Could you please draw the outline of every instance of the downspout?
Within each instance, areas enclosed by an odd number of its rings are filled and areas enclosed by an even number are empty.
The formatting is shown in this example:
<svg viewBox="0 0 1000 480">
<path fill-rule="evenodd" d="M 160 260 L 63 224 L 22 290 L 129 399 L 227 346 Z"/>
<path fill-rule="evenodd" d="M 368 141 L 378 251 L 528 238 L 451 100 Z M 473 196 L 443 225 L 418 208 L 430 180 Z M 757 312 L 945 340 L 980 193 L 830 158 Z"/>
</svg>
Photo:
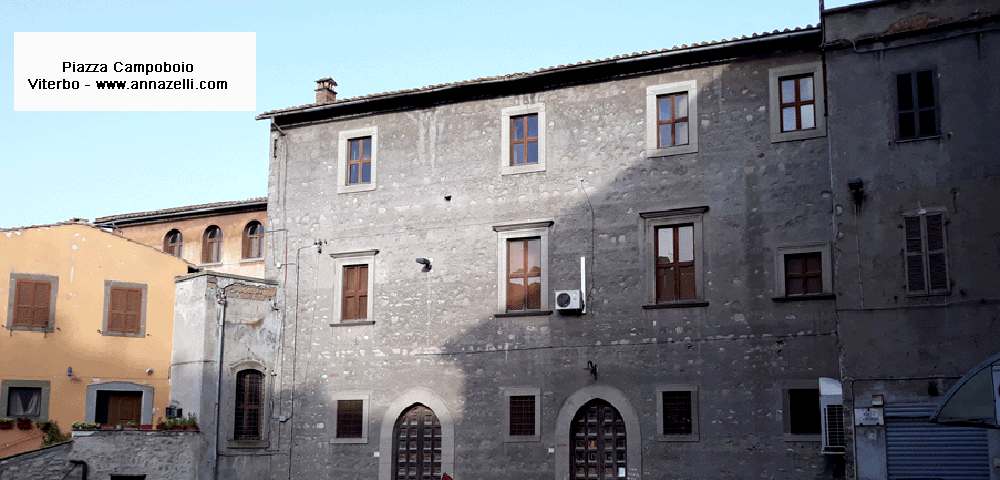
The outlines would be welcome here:
<svg viewBox="0 0 1000 480">
<path fill-rule="evenodd" d="M 232 285 L 237 285 L 233 283 L 222 288 L 218 296 L 218 302 L 220 306 L 218 310 L 218 324 L 220 329 L 218 351 L 218 371 L 216 384 L 217 386 L 215 408 L 215 434 L 213 454 L 213 479 L 218 480 L 219 476 L 219 472 L 218 461 L 220 457 L 219 439 L 221 430 L 221 397 L 223 370 L 225 327 L 225 317 L 227 302 L 225 289 Z"/>
</svg>

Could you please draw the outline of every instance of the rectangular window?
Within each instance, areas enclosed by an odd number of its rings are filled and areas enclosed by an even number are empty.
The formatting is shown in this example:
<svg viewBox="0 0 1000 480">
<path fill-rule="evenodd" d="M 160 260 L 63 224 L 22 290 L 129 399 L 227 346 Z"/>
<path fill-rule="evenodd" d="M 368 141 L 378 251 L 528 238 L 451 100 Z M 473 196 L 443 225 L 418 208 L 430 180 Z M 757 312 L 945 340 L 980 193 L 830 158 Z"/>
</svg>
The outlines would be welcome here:
<svg viewBox="0 0 1000 480">
<path fill-rule="evenodd" d="M 912 139 L 937 135 L 939 133 L 934 75 L 934 70 L 926 70 L 917 72 L 900 74 L 896 75 L 897 102 L 898 136 L 900 140 Z"/>
<path fill-rule="evenodd" d="M 364 137 L 349 140 L 349 145 L 347 185 L 366 184 L 371 183 L 372 141 L 372 137 Z"/>
<path fill-rule="evenodd" d="M 696 299 L 693 225 L 679 225 L 656 228 L 655 234 L 656 290 L 656 297 L 657 303 L 685 300 L 691 300 Z"/>
<path fill-rule="evenodd" d="M 814 81 L 812 73 L 793 77 L 780 78 L 781 131 L 786 132 L 811 129 L 815 129 L 815 102 Z"/>
<path fill-rule="evenodd" d="M 950 290 L 947 253 L 946 222 L 942 212 L 926 213 L 904 216 L 905 244 L 905 259 L 907 286 L 907 295 L 917 295 L 947 294 Z"/>
<path fill-rule="evenodd" d="M 698 387 L 693 385 L 670 385 L 668 386 L 658 386 L 656 390 L 658 434 L 660 441 L 699 441 L 698 416 Z"/>
<path fill-rule="evenodd" d="M 363 434 L 363 400 L 337 400 L 337 413 L 336 438 L 362 438 Z"/>
<path fill-rule="evenodd" d="M 516 166 L 531 164 L 537 164 L 539 159 L 538 154 L 538 114 L 530 114 L 511 117 L 510 123 L 511 133 L 511 145 L 510 166 Z"/>
<path fill-rule="evenodd" d="M 525 239 L 512 239 L 507 241 L 508 255 L 507 312 L 537 310 L 541 309 L 541 283 L 542 275 L 541 252 L 541 238 L 529 238 Z"/>
<path fill-rule="evenodd" d="M 823 293 L 822 253 L 818 252 L 810 252 L 806 253 L 784 255 L 785 265 L 785 296 Z"/>
<path fill-rule="evenodd" d="M 127 334 L 137 334 L 141 332 L 142 322 L 143 290 L 138 288 L 110 287 L 110 307 L 108 311 L 106 331 Z"/>
<path fill-rule="evenodd" d="M 536 397 L 532 395 L 518 395 L 509 397 L 509 436 L 535 436 L 535 405 Z"/>
<path fill-rule="evenodd" d="M 234 439 L 238 441 L 243 440 L 258 440 L 262 438 L 262 422 L 261 424 L 264 390 L 264 374 L 258 370 L 246 369 L 238 372 L 236 378 L 236 392 L 234 416 Z"/>
<path fill-rule="evenodd" d="M 819 388 L 810 388 L 806 389 L 787 389 L 788 403 L 788 409 L 787 414 L 789 418 L 789 433 L 793 435 L 820 435 L 822 430 L 821 422 Z"/>
<path fill-rule="evenodd" d="M 42 393 L 42 388 L 34 387 L 12 387 L 8 389 L 7 417 L 38 417 L 41 415 Z"/>
<path fill-rule="evenodd" d="M 15 287 L 13 305 L 13 315 L 11 326 L 17 327 L 48 329 L 50 322 L 52 283 L 48 281 L 27 279 L 15 279 Z"/>
<path fill-rule="evenodd" d="M 343 282 L 342 320 L 359 320 L 368 318 L 367 305 L 368 307 L 368 265 L 353 265 L 344 267 Z"/>
<path fill-rule="evenodd" d="M 688 144 L 689 121 L 688 110 L 688 97 L 687 92 L 657 96 L 657 128 L 658 148 L 663 148 Z"/>
</svg>

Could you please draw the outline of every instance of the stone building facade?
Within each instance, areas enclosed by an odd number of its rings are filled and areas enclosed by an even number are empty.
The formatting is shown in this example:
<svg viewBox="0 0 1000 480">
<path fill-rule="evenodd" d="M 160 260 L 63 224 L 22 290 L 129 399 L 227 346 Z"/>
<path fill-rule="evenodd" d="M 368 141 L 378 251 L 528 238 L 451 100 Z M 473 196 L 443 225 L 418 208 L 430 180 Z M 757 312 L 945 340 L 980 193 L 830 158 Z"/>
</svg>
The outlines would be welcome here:
<svg viewBox="0 0 1000 480">
<path fill-rule="evenodd" d="M 266 277 L 278 279 L 283 332 L 274 386 L 266 394 L 274 406 L 269 478 L 469 478 L 833 478 L 843 474 L 843 456 L 821 454 L 820 378 L 840 379 L 832 259 L 834 199 L 830 173 L 820 30 L 807 28 L 550 68 L 528 73 L 336 101 L 332 80 L 320 80 L 317 103 L 259 115 L 272 123 L 267 225 L 287 232 L 287 244 L 269 243 Z"/>
</svg>

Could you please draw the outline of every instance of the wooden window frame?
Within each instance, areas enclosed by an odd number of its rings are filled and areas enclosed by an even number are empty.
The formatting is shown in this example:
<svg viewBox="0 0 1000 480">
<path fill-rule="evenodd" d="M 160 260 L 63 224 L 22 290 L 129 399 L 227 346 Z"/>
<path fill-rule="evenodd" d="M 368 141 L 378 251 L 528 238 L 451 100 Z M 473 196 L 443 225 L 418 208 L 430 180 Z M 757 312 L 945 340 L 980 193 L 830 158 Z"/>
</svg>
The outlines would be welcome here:
<svg viewBox="0 0 1000 480">
<path fill-rule="evenodd" d="M 698 397 L 699 389 L 698 385 L 681 384 L 655 385 L 656 399 L 656 421 L 657 441 L 670 442 L 695 442 L 700 441 L 699 408 L 699 399 Z M 665 411 L 664 408 L 663 393 L 686 392 L 690 393 L 690 402 L 691 432 L 687 434 L 668 433 L 664 431 L 665 420 L 664 415 Z"/>
<path fill-rule="evenodd" d="M 795 296 L 820 294 L 824 291 L 822 282 L 823 278 L 822 261 L 822 254 L 818 252 L 807 252 L 801 253 L 785 255 L 785 296 Z M 800 278 L 803 280 L 803 292 L 799 293 L 793 293 L 789 292 L 789 280 Z M 789 265 L 790 262 L 799 258 L 803 259 L 802 267 L 796 271 L 792 271 Z M 809 291 L 808 280 L 814 278 L 819 280 L 819 289 L 816 291 Z M 816 258 L 820 265 L 818 270 L 809 270 L 809 259 Z"/>
<path fill-rule="evenodd" d="M 242 240 L 242 249 L 241 256 L 243 260 L 260 260 L 264 258 L 265 240 L 266 237 L 263 224 L 257 220 L 253 220 L 247 224 L 243 231 Z M 257 227 L 256 233 L 251 233 L 252 227 Z"/>
<path fill-rule="evenodd" d="M 539 388 L 525 387 L 508 387 L 503 389 L 503 408 L 504 414 L 503 421 L 501 426 L 504 442 L 512 443 L 521 442 L 539 442 L 541 437 L 541 391 Z M 530 397 L 534 399 L 533 422 L 533 434 L 529 435 L 511 435 L 511 429 L 512 414 L 511 407 L 511 403 L 512 399 L 517 397 Z"/>
<path fill-rule="evenodd" d="M 696 307 L 707 306 L 705 286 L 705 272 L 704 219 L 709 207 L 691 207 L 664 211 L 639 213 L 642 220 L 642 237 L 645 241 L 641 250 L 646 279 L 648 304 L 642 306 L 647 309 L 683 307 Z M 691 299 L 666 301 L 658 301 L 657 280 L 657 241 L 658 229 L 666 227 L 677 227 L 690 225 L 692 229 L 694 257 L 694 281 L 695 297 Z"/>
<path fill-rule="evenodd" d="M 782 118 L 781 127 L 781 132 L 784 133 L 816 129 L 816 124 L 815 118 L 817 117 L 816 107 L 815 86 L 816 80 L 812 73 L 807 73 L 785 77 L 779 77 L 779 107 Z M 812 100 L 801 100 L 801 80 L 806 78 L 812 79 L 814 87 Z M 801 106 L 812 106 L 814 120 L 813 127 L 803 128 L 802 123 Z M 783 115 L 784 109 L 789 107 L 794 108 L 795 116 L 795 128 L 786 131 L 783 119 Z M 788 81 L 794 82 L 794 97 L 790 102 L 786 102 L 785 98 L 781 97 L 784 91 L 781 87 L 781 83 Z"/>
<path fill-rule="evenodd" d="M 775 262 L 774 266 L 775 278 L 774 295 L 771 299 L 777 302 L 788 301 L 795 301 L 817 299 L 835 299 L 833 292 L 832 257 L 832 249 L 830 243 L 813 243 L 811 244 L 803 244 L 779 246 L 775 248 Z M 809 254 L 817 253 L 821 255 L 821 277 L 822 291 L 815 294 L 788 295 L 786 285 L 786 256 L 792 255 Z"/>
<path fill-rule="evenodd" d="M 696 79 L 678 82 L 648 86 L 646 90 L 646 157 L 659 157 L 698 152 L 699 138 L 698 113 L 698 84 Z M 686 94 L 688 99 L 688 144 L 661 146 L 659 140 L 659 105 L 658 98 L 677 94 Z"/>
<path fill-rule="evenodd" d="M 55 332 L 55 316 L 58 293 L 58 277 L 44 274 L 32 274 L 10 273 L 7 315 L 7 330 L 46 332 Z M 22 290 L 29 288 L 43 288 L 46 284 L 48 288 L 47 305 L 43 303 L 35 304 L 38 299 L 33 290 L 31 303 L 21 304 L 19 309 L 18 297 Z M 27 308 L 29 312 L 26 322 L 18 312 L 24 312 L 23 308 Z"/>
<path fill-rule="evenodd" d="M 694 259 L 684 262 L 679 261 L 680 240 L 679 229 L 688 227 L 692 228 L 692 240 L 694 244 L 693 232 L 694 228 L 693 224 L 674 224 L 657 226 L 654 230 L 654 239 L 653 243 L 656 285 L 656 304 L 683 301 L 692 301 L 698 298 L 698 289 L 693 278 L 690 279 L 691 287 L 694 291 L 694 295 L 689 298 L 682 298 L 684 276 L 681 269 L 685 267 L 691 267 L 694 271 L 695 263 Z M 660 235 L 665 230 L 672 231 L 674 259 L 670 261 L 663 261 L 659 253 Z M 660 288 L 661 269 L 672 269 L 674 292 L 662 292 Z M 661 300 L 665 296 L 674 297 Z M 694 247 L 692 243 L 692 258 L 694 251 Z"/>
<path fill-rule="evenodd" d="M 372 161 L 371 153 L 371 148 L 372 136 L 360 137 L 348 139 L 347 177 L 347 186 L 362 185 L 371 183 L 371 177 L 370 173 Z M 358 166 L 358 174 L 357 181 L 351 182 L 351 166 Z M 369 182 L 363 181 L 363 169 L 366 164 L 369 168 Z M 359 159 L 352 159 L 351 156 L 355 144 L 358 144 Z M 364 157 L 365 149 L 365 142 L 369 143 L 369 157 Z"/>
<path fill-rule="evenodd" d="M 947 295 L 951 293 L 950 263 L 947 231 L 949 222 L 945 208 L 934 208 L 905 213 L 903 217 L 903 242 L 904 288 L 908 297 Z M 930 242 L 929 221 L 931 217 L 940 217 L 940 242 Z M 913 260 L 920 260 L 920 276 L 923 282 L 922 288 L 916 288 L 912 281 L 915 277 Z M 931 263 L 932 256 L 940 256 L 938 269 L 943 269 L 943 273 L 939 273 L 935 277 Z M 912 222 L 918 222 L 919 233 L 920 239 L 911 238 Z M 918 240 L 920 244 L 914 244 L 911 240 Z M 940 247 L 934 249 L 932 243 Z"/>
<path fill-rule="evenodd" d="M 894 82 L 896 115 L 896 137 L 898 141 L 918 140 L 928 138 L 937 138 L 941 135 L 939 103 L 937 71 L 934 67 L 897 73 L 893 75 Z M 920 106 L 921 90 L 918 75 L 925 73 L 930 75 L 930 97 L 933 102 L 931 106 Z M 906 81 L 912 104 L 910 108 L 903 108 L 901 101 L 902 91 L 899 86 L 903 80 L 902 76 L 907 76 Z M 914 120 L 913 129 L 913 135 L 903 135 L 902 119 L 904 115 L 912 115 Z M 920 117 L 927 112 L 934 116 L 932 131 L 928 132 L 922 131 Z"/>
<path fill-rule="evenodd" d="M 222 263 L 224 254 L 223 247 L 224 234 L 222 229 L 216 225 L 211 225 L 205 229 L 203 236 L 201 262 L 204 265 L 216 265 Z M 217 231 L 219 235 L 215 237 L 210 236 Z M 214 257 L 217 251 L 218 257 Z"/>
<path fill-rule="evenodd" d="M 546 167 L 546 157 L 545 153 L 547 144 L 546 133 L 547 128 L 545 107 L 544 103 L 534 103 L 532 104 L 512 106 L 501 109 L 500 122 L 501 138 L 500 171 L 501 175 L 531 173 L 545 171 Z M 513 138 L 513 119 L 532 115 L 537 116 L 538 124 L 538 137 L 533 137 L 537 142 L 538 158 L 536 163 L 527 163 L 520 165 L 513 165 L 513 152 L 516 144 Z M 527 128 L 525 128 L 525 134 L 527 139 Z"/>
<path fill-rule="evenodd" d="M 492 228 L 498 233 L 497 253 L 498 261 L 498 307 L 496 316 L 504 316 L 547 315 L 551 313 L 549 309 L 549 284 L 548 279 L 549 269 L 549 229 L 553 223 L 550 219 L 526 222 L 497 225 Z M 540 242 L 541 253 L 540 300 L 538 309 L 508 311 L 507 306 L 507 287 L 510 276 L 508 272 L 509 258 L 508 241 L 513 240 L 524 239 L 538 238 Z"/>
<path fill-rule="evenodd" d="M 50 381 L 36 380 L 2 380 L 0 383 L 0 417 L 16 417 L 8 411 L 10 396 L 10 389 L 15 388 L 29 388 L 40 389 L 40 395 L 39 415 L 28 417 L 37 420 L 44 420 L 48 419 L 51 388 Z"/>
<path fill-rule="evenodd" d="M 233 438 L 234 442 L 259 441 L 264 438 L 264 428 L 265 392 L 266 376 L 263 372 L 254 368 L 245 368 L 236 372 L 235 379 L 235 390 L 233 414 Z M 247 379 L 251 375 L 256 376 L 259 383 L 257 395 L 260 401 L 256 404 L 249 403 L 252 386 Z M 253 412 L 256 412 L 257 421 L 256 428 L 256 434 L 254 434 L 251 420 Z M 242 410 L 243 425 L 239 424 Z"/>
<path fill-rule="evenodd" d="M 97 402 L 101 392 L 118 393 L 141 392 L 141 415 L 140 424 L 151 424 L 153 420 L 153 405 L 154 387 L 149 385 L 144 385 L 132 382 L 122 381 L 112 381 L 100 383 L 92 383 L 86 386 L 86 392 L 85 421 L 90 422 L 96 422 L 98 410 Z"/>
<path fill-rule="evenodd" d="M 107 336 L 116 336 L 145 338 L 146 324 L 147 298 L 148 288 L 146 284 L 120 282 L 112 280 L 105 280 L 104 305 L 101 334 Z M 129 329 L 127 324 L 119 328 L 112 324 L 111 316 L 118 312 L 113 301 L 113 297 L 121 294 L 128 295 L 137 294 L 140 298 L 140 312 L 130 314 L 127 310 L 123 310 L 124 321 L 128 322 L 128 315 L 135 315 L 139 325 Z"/>
<path fill-rule="evenodd" d="M 329 427 L 329 444 L 366 444 L 369 440 L 369 426 L 370 420 L 369 415 L 370 397 L 372 392 L 368 391 L 340 391 L 334 393 L 331 397 L 331 404 L 333 407 L 330 412 Z M 338 411 L 341 401 L 360 401 L 362 406 L 361 413 L 361 434 L 357 437 L 353 437 L 341 436 L 339 429 L 340 412 Z"/>
<path fill-rule="evenodd" d="M 509 125 L 510 131 L 510 147 L 511 151 L 510 155 L 511 167 L 521 166 L 513 163 L 516 156 L 515 154 L 518 149 L 521 149 L 525 160 L 522 165 L 533 165 L 538 163 L 537 154 L 534 162 L 528 162 L 528 150 L 529 144 L 534 143 L 537 151 L 539 136 L 536 131 L 536 136 L 528 136 L 528 124 L 530 117 L 535 119 L 537 125 L 537 114 L 532 113 L 523 115 L 511 116 Z M 522 139 L 517 139 L 515 133 L 515 123 L 519 120 L 523 120 L 524 124 L 523 129 L 524 131 Z M 540 125 L 536 128 L 540 129 Z"/>
<path fill-rule="evenodd" d="M 182 258 L 183 250 L 183 234 L 177 229 L 172 229 L 165 235 L 164 240 L 163 251 L 175 257 Z"/>
<path fill-rule="evenodd" d="M 506 240 L 507 256 L 508 260 L 507 267 L 507 291 L 506 308 L 508 313 L 516 312 L 535 311 L 541 309 L 541 297 L 543 293 L 539 289 L 537 303 L 537 308 L 532 308 L 532 299 L 529 298 L 529 280 L 537 278 L 540 286 L 543 266 L 539 264 L 539 271 L 533 272 L 529 269 L 528 260 L 529 256 L 527 253 L 531 244 L 536 242 L 540 251 L 541 246 L 541 237 L 520 237 Z M 520 279 L 524 288 L 524 298 L 520 305 L 525 308 L 511 308 L 511 297 L 512 293 L 510 290 L 511 280 Z M 514 244 L 519 244 L 522 246 L 521 263 L 521 269 L 516 272 L 511 272 L 510 269 L 512 257 L 511 249 Z M 541 256 L 539 253 L 539 263 Z"/>
<path fill-rule="evenodd" d="M 379 251 L 375 249 L 370 250 L 347 252 L 340 252 L 329 254 L 334 261 L 332 272 L 332 281 L 325 284 L 331 287 L 334 299 L 330 326 L 342 326 L 361 325 L 374 323 L 374 300 L 376 292 L 375 275 L 376 271 L 375 258 Z M 344 280 L 345 268 L 355 266 L 367 266 L 367 296 L 365 309 L 366 313 L 365 318 L 352 319 L 344 320 L 345 299 L 344 294 L 346 285 Z"/>
<path fill-rule="evenodd" d="M 337 194 L 343 194 L 356 193 L 377 190 L 377 180 L 379 153 L 379 134 L 377 125 L 363 128 L 348 130 L 339 132 L 337 147 L 338 154 L 337 167 Z M 370 182 L 349 184 L 350 141 L 369 137 L 371 142 L 370 173 Z"/>
<path fill-rule="evenodd" d="M 680 92 L 678 93 L 666 94 L 657 96 L 657 149 L 686 145 L 690 142 L 690 138 L 684 143 L 678 143 L 676 136 L 676 124 L 681 123 L 687 123 L 690 131 L 690 113 L 688 110 L 688 115 L 681 117 L 676 116 L 676 101 L 679 96 L 685 95 L 685 103 L 690 102 L 686 92 Z M 662 118 L 660 107 L 663 99 L 669 99 L 671 107 L 670 118 L 665 120 L 661 119 Z M 661 135 L 661 125 L 671 125 L 671 136 L 669 144 L 665 144 Z"/>
<path fill-rule="evenodd" d="M 356 265 L 345 265 L 342 269 L 342 273 L 343 277 L 342 281 L 341 300 L 342 304 L 341 313 L 341 322 L 346 323 L 367 320 L 369 316 L 367 311 L 368 301 L 368 270 L 369 266 L 366 264 L 360 264 Z M 357 288 L 352 290 L 352 283 L 350 279 L 357 276 L 358 283 Z M 353 309 L 349 305 L 357 305 Z M 353 303 L 350 299 L 354 299 Z"/>
<path fill-rule="evenodd" d="M 769 69 L 769 97 L 768 104 L 769 108 L 771 143 L 803 140 L 827 136 L 827 130 L 823 62 L 816 61 L 779 67 Z M 783 130 L 782 122 L 781 79 L 812 75 L 813 81 L 813 103 L 815 124 L 814 128 L 787 131 Z M 797 110 L 796 114 L 798 119 L 800 114 Z"/>
</svg>

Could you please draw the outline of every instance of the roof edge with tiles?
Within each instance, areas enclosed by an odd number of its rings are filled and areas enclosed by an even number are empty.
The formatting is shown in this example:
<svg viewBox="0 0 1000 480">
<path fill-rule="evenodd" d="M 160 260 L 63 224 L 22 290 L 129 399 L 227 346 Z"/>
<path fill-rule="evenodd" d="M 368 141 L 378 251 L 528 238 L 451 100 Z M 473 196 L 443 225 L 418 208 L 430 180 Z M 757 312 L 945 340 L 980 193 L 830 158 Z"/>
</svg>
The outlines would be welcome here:
<svg viewBox="0 0 1000 480">
<path fill-rule="evenodd" d="M 143 212 L 129 213 L 96 218 L 93 223 L 98 226 L 122 226 L 126 224 L 144 223 L 146 222 L 174 220 L 185 217 L 196 217 L 227 213 L 250 209 L 266 211 L 267 197 L 256 197 L 244 200 L 220 202 L 186 206 Z"/>
</svg>

